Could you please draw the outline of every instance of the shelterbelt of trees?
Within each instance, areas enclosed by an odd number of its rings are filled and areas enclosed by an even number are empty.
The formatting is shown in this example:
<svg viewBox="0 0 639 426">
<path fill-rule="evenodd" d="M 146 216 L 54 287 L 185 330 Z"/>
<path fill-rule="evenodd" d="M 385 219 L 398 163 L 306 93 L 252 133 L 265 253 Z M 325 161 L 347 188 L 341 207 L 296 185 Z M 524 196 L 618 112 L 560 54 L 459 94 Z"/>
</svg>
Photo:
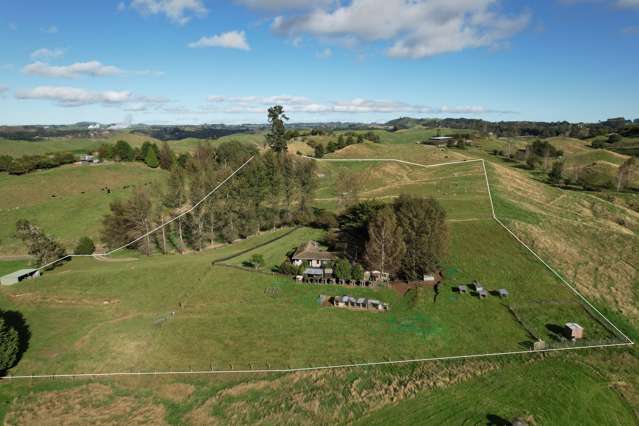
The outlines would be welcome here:
<svg viewBox="0 0 639 426">
<path fill-rule="evenodd" d="M 287 153 L 287 137 L 283 122 L 287 119 L 281 106 L 269 109 L 269 119 L 273 128 L 265 139 L 271 150 L 260 153 L 255 146 L 231 141 L 223 143 L 216 147 L 203 143 L 196 148 L 193 154 L 184 154 L 176 159 L 168 147 L 163 147 L 167 154 L 159 156 L 169 163 L 170 175 L 165 185 L 149 189 L 139 187 L 130 199 L 111 203 L 109 214 L 103 220 L 102 242 L 109 248 L 116 248 L 145 234 L 168 219 L 188 210 L 206 196 L 209 191 L 251 157 L 255 157 L 241 172 L 195 209 L 160 231 L 138 242 L 135 246 L 146 254 L 158 249 L 165 253 L 172 250 L 181 251 L 187 248 L 199 250 L 216 241 L 231 241 L 254 234 L 260 231 L 295 223 L 307 223 L 313 221 L 314 213 L 310 205 L 317 185 L 314 162 Z"/>
</svg>

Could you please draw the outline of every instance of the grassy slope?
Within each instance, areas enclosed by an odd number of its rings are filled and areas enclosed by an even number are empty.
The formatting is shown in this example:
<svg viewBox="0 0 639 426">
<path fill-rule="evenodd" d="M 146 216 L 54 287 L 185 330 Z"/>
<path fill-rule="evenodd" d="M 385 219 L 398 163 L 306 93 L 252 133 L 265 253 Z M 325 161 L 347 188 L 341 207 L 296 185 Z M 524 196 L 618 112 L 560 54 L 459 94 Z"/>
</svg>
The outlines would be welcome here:
<svg viewBox="0 0 639 426">
<path fill-rule="evenodd" d="M 161 145 L 161 141 L 146 135 L 122 131 L 114 133 L 107 137 L 87 138 L 51 138 L 38 141 L 27 141 L 0 139 L 0 155 L 9 155 L 15 157 L 20 157 L 26 155 L 40 155 L 63 151 L 70 151 L 80 153 L 97 150 L 101 144 L 113 144 L 120 140 L 128 141 L 133 147 L 139 147 L 147 141 Z M 167 142 L 176 153 L 191 152 L 200 143 L 206 143 L 219 144 L 225 141 L 240 141 L 261 146 L 264 140 L 263 133 L 243 133 L 209 140 L 190 138 Z"/>
<path fill-rule="evenodd" d="M 94 238 L 98 236 L 102 218 L 108 210 L 109 203 L 118 198 L 125 197 L 135 185 L 143 185 L 159 178 L 165 173 L 158 169 L 152 169 L 137 163 L 105 164 L 95 166 L 80 166 L 72 165 L 44 171 L 40 171 L 23 176 L 13 176 L 0 173 L 0 199 L 5 200 L 0 211 L 0 254 L 12 254 L 23 253 L 24 247 L 14 238 L 15 224 L 18 219 L 30 219 L 47 232 L 59 238 L 67 247 L 72 248 L 79 238 L 86 235 Z M 111 188 L 110 194 L 101 189 Z"/>
<path fill-rule="evenodd" d="M 613 389 L 601 384 L 601 377 L 584 365 L 560 359 L 528 365 L 510 365 L 489 376 L 423 394 L 414 399 L 404 401 L 394 406 L 390 406 L 362 419 L 359 424 L 381 425 L 390 423 L 406 425 L 415 424 L 496 424 L 532 413 L 536 424 L 620 425 L 634 423 L 636 419 L 632 410 L 617 394 Z"/>
</svg>

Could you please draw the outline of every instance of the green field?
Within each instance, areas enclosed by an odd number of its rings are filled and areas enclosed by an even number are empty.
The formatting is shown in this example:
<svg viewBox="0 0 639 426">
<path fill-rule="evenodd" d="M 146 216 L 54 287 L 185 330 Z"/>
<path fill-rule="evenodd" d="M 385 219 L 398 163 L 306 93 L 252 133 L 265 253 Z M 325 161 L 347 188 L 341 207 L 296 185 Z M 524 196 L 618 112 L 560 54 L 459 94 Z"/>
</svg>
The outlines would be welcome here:
<svg viewBox="0 0 639 426">
<path fill-rule="evenodd" d="M 601 377 L 593 370 L 579 363 L 556 359 L 525 365 L 508 365 L 487 377 L 483 377 L 464 383 L 457 384 L 445 389 L 438 389 L 394 406 L 390 406 L 363 418 L 357 424 L 377 425 L 394 424 L 408 425 L 419 424 L 504 424 L 518 417 L 532 416 L 536 424 L 627 425 L 636 423 L 636 418 L 631 407 L 619 397 L 615 390 L 600 384 Z M 530 401 L 534 401 L 535 408 L 531 408 Z"/>
<path fill-rule="evenodd" d="M 22 176 L 0 174 L 0 197 L 3 201 L 0 211 L 0 255 L 23 254 L 25 249 L 15 237 L 15 224 L 18 219 L 27 219 L 42 227 L 45 231 L 59 238 L 71 250 L 81 236 L 98 237 L 103 216 L 108 212 L 109 204 L 116 199 L 127 196 L 135 186 L 149 184 L 159 179 L 165 172 L 161 170 L 149 168 L 142 164 L 135 163 L 121 164 L 102 164 L 94 166 L 84 166 L 70 165 L 54 169 L 39 171 Z M 107 192 L 104 188 L 109 188 L 111 192 Z"/>
<path fill-rule="evenodd" d="M 571 346 L 558 337 L 558 327 L 572 320 L 586 329 L 583 345 L 620 341 L 600 317 L 584 307 L 576 296 L 492 219 L 481 163 L 460 164 L 427 169 L 396 163 L 319 162 L 320 183 L 314 205 L 332 210 L 343 209 L 335 184 L 352 173 L 364 176 L 359 198 L 389 201 L 400 194 L 431 196 L 441 201 L 449 216 L 450 248 L 444 262 L 445 279 L 438 296 L 428 287 L 401 296 L 392 289 L 360 289 L 300 284 L 271 272 L 301 242 L 324 237 L 325 230 L 282 228 L 200 253 L 144 257 L 128 251 L 110 261 L 78 258 L 36 280 L 0 289 L 0 307 L 21 312 L 32 331 L 28 349 L 11 374 L 282 368 L 529 350 L 532 341 L 540 337 L 551 347 Z M 100 422 L 172 424 L 250 423 L 255 424 L 497 424 L 521 415 L 533 415 L 536 424 L 634 424 L 639 404 L 638 362 L 634 350 L 612 349 L 599 353 L 587 351 L 366 368 L 251 376 L 238 375 L 94 380 L 14 382 L 0 387 L 0 417 L 10 424 L 41 424 L 52 414 L 72 424 L 80 411 Z M 585 193 L 563 191 L 534 180 L 527 173 L 473 149 L 466 151 L 428 148 L 402 139 L 349 146 L 327 158 L 397 158 L 427 164 L 486 157 L 497 214 L 543 257 L 577 283 L 580 290 L 614 319 L 627 317 L 635 325 L 634 301 L 622 263 L 608 255 L 611 247 L 636 245 L 635 217 L 624 209 Z M 66 167 L 19 177 L 0 175 L 0 196 L 13 204 L 0 212 L 6 230 L 24 213 L 69 244 L 91 230 L 98 231 L 101 214 L 86 214 L 85 205 L 106 209 L 111 199 L 98 190 L 107 182 L 116 189 L 110 197 L 124 196 L 124 184 L 159 179 L 160 172 L 133 163 L 94 167 Z M 365 296 L 391 303 L 387 313 L 358 312 L 318 306 L 318 294 Z M 509 299 L 456 294 L 453 287 L 478 279 L 488 290 L 509 289 Z M 0 252 L 10 254 L 20 250 L 8 231 L 1 231 Z M 263 254 L 266 265 L 260 272 L 243 267 L 253 254 Z M 583 162 L 609 160 L 591 157 L 594 149 L 569 146 Z M 0 272 L 23 267 L 27 261 L 0 262 Z M 71 211 L 81 224 L 74 228 L 64 220 Z M 589 261 L 608 266 L 605 271 L 590 271 Z M 184 140 L 182 149 L 189 150 L 200 141 Z M 632 265 L 634 252 L 628 251 L 621 260 Z M 622 322 L 625 331 L 632 333 L 632 326 Z M 617 217 L 626 218 L 622 230 Z M 247 142 L 256 135 L 243 135 Z"/>
<path fill-rule="evenodd" d="M 298 284 L 280 276 L 211 265 L 211 261 L 262 243 L 283 234 L 283 230 L 272 235 L 264 234 L 242 243 L 195 255 L 142 258 L 131 262 L 100 262 L 90 259 L 77 259 L 37 280 L 1 290 L 2 305 L 21 311 L 31 327 L 32 345 L 12 374 L 33 374 L 51 372 L 100 372 L 165 369 L 208 369 L 212 363 L 218 367 L 248 368 L 252 366 L 295 367 L 336 363 L 361 362 L 521 350 L 530 345 L 531 337 L 513 318 L 501 300 L 493 296 L 485 300 L 453 293 L 453 286 L 477 279 L 489 289 L 506 288 L 512 293 L 508 303 L 518 307 L 519 313 L 536 335 L 551 343 L 556 336 L 549 327 L 573 320 L 585 326 L 588 334 L 585 344 L 613 337 L 601 324 L 591 318 L 570 292 L 491 220 L 451 224 L 452 241 L 447 264 L 450 270 L 441 294 L 435 302 L 432 290 L 420 290 L 410 302 L 391 290 L 346 289 L 335 286 L 316 287 Z M 320 307 L 315 300 L 320 293 L 335 295 L 347 294 L 378 298 L 391 304 L 391 311 L 384 314 L 347 311 Z M 254 253 L 264 254 L 268 268 L 283 261 L 286 253 L 304 241 L 321 236 L 316 230 L 302 229 L 228 262 L 238 264 Z M 346 335 L 355 343 L 346 350 L 336 335 Z M 280 288 L 277 297 L 265 295 L 266 288 Z M 490 241 L 490 250 L 483 249 L 485 241 Z"/>
</svg>

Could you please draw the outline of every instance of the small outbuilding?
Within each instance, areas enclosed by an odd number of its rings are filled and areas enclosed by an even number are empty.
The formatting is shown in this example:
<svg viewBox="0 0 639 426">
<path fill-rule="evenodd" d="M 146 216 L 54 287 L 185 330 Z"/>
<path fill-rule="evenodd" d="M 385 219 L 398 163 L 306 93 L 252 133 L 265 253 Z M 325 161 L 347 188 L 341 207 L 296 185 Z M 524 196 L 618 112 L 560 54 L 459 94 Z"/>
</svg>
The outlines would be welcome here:
<svg viewBox="0 0 639 426">
<path fill-rule="evenodd" d="M 582 339 L 584 330 L 583 327 L 576 323 L 566 323 L 565 325 L 564 332 L 566 336 L 567 337 L 573 340 L 575 340 Z"/>
<path fill-rule="evenodd" d="M 36 269 L 22 269 L 1 277 L 0 278 L 0 285 L 6 286 L 13 285 L 25 280 L 30 279 L 36 278 L 40 276 L 40 271 Z"/>
<path fill-rule="evenodd" d="M 461 285 L 457 286 L 457 292 L 461 294 L 463 294 L 468 292 L 468 289 L 466 285 Z"/>
<path fill-rule="evenodd" d="M 498 292 L 499 297 L 504 298 L 508 297 L 509 295 L 509 294 L 508 290 L 504 289 L 499 289 Z"/>
<path fill-rule="evenodd" d="M 477 294 L 480 299 L 486 298 L 488 296 L 488 292 L 484 289 L 483 288 L 479 288 L 477 291 Z"/>
</svg>

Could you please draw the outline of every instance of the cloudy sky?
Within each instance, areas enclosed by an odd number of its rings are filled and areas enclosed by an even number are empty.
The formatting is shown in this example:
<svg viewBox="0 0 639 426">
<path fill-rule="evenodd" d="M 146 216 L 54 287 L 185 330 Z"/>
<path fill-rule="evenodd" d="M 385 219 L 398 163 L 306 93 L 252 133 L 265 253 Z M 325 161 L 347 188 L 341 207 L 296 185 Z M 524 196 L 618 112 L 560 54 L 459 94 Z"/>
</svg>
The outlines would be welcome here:
<svg viewBox="0 0 639 426">
<path fill-rule="evenodd" d="M 383 121 L 400 116 L 439 117 L 474 117 L 495 120 L 549 120 L 596 121 L 615 116 L 639 118 L 639 0 L 540 0 L 527 2 L 514 0 L 149 0 L 97 1 L 75 0 L 0 0 L 0 124 L 69 123 L 80 121 L 170 123 L 264 122 L 268 105 L 283 103 L 294 121 Z"/>
</svg>

